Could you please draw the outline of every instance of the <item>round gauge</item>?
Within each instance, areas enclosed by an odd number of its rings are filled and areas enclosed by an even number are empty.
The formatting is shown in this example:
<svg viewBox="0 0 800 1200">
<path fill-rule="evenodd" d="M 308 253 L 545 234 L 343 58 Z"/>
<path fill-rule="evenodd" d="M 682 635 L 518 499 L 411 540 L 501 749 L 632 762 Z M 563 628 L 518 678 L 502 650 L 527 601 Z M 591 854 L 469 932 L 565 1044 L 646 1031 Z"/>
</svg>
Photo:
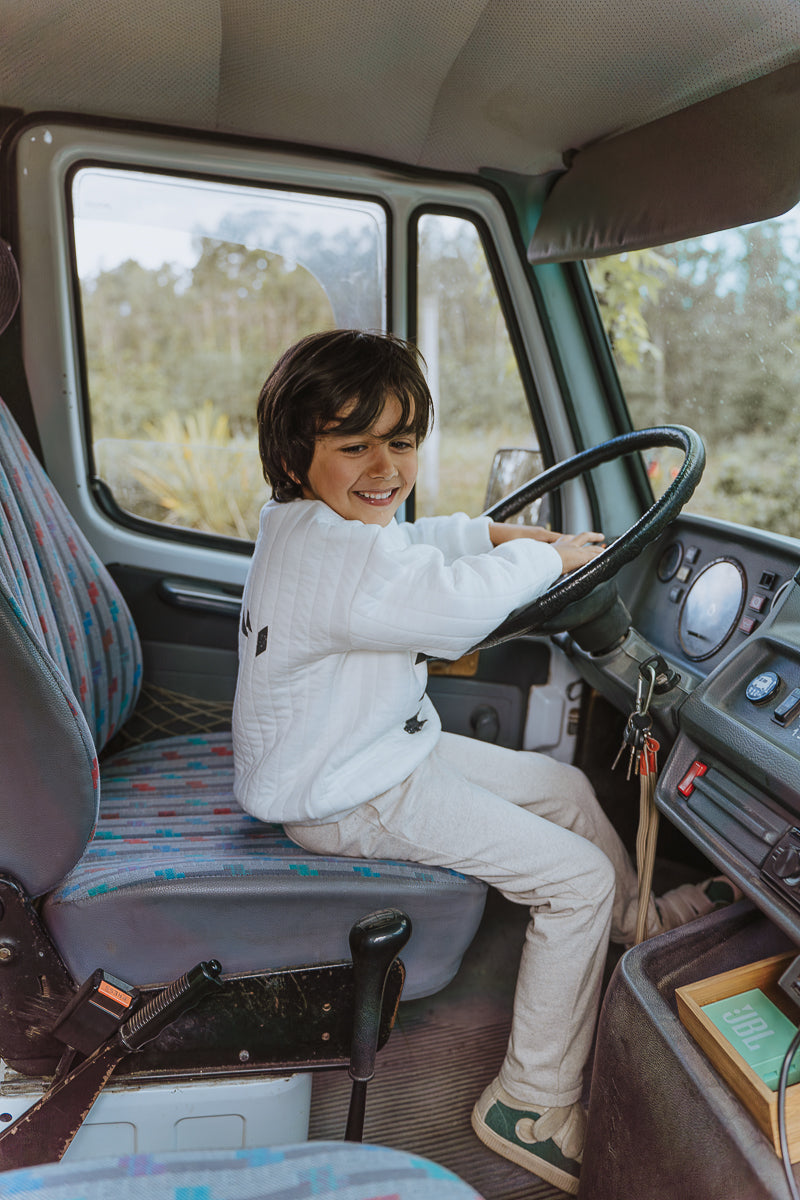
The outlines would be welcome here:
<svg viewBox="0 0 800 1200">
<path fill-rule="evenodd" d="M 734 630 L 741 614 L 746 592 L 746 580 L 743 568 L 733 560 L 721 559 L 708 564 L 697 576 L 689 588 L 679 614 L 678 635 L 680 643 L 688 658 L 695 660 L 705 659 L 721 648 Z"/>
</svg>

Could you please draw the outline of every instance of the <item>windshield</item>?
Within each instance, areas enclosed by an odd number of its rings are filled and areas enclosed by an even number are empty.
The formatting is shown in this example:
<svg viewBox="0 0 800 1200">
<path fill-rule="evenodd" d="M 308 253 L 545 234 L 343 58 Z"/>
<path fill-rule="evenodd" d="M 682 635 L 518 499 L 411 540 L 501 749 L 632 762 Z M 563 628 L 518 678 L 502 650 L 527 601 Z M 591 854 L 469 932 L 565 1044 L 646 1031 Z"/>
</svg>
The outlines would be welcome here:
<svg viewBox="0 0 800 1200">
<path fill-rule="evenodd" d="M 708 458 L 705 474 L 686 510 L 800 537 L 798 465 L 800 440 L 800 205 L 780 218 L 679 243 L 591 261 L 587 265 L 635 428 L 678 422 L 694 428 L 704 440 Z M 677 469 L 678 460 L 670 450 L 647 454 L 647 470 L 656 496 L 662 493 Z"/>
</svg>

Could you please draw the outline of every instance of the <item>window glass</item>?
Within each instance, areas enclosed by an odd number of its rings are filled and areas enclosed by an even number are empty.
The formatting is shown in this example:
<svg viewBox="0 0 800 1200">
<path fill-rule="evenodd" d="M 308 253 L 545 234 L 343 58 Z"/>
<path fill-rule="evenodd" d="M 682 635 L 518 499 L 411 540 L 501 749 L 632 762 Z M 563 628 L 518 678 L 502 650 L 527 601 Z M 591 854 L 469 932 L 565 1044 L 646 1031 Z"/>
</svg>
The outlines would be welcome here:
<svg viewBox="0 0 800 1200">
<path fill-rule="evenodd" d="M 487 489 L 496 452 L 502 449 L 528 451 L 528 455 L 506 456 L 505 471 L 495 471 L 495 477 L 504 479 L 501 489 L 512 489 L 541 471 L 541 458 L 522 379 L 479 232 L 473 222 L 460 217 L 426 214 L 418 222 L 418 343 L 425 358 L 436 415 L 434 429 L 422 447 L 416 497 L 416 514 L 421 516 L 463 511 L 476 516 L 486 507 Z"/>
<path fill-rule="evenodd" d="M 123 510 L 163 523 L 243 538 L 255 537 L 259 510 L 267 495 L 257 449 L 255 410 L 260 387 L 278 356 L 295 341 L 313 331 L 337 327 L 383 328 L 385 321 L 386 271 L 386 219 L 381 207 L 375 203 L 117 170 L 89 168 L 78 171 L 73 184 L 74 229 L 85 341 L 91 434 L 96 471 Z"/>
<path fill-rule="evenodd" d="M 704 440 L 707 452 L 707 470 L 687 510 L 800 537 L 800 507 L 797 502 L 797 469 L 800 441 L 800 205 L 781 218 L 675 244 L 592 261 L 588 267 L 635 427 L 677 422 L 694 428 Z M 647 455 L 647 466 L 655 494 L 663 492 L 680 462 L 672 452 L 653 452 Z"/>
</svg>

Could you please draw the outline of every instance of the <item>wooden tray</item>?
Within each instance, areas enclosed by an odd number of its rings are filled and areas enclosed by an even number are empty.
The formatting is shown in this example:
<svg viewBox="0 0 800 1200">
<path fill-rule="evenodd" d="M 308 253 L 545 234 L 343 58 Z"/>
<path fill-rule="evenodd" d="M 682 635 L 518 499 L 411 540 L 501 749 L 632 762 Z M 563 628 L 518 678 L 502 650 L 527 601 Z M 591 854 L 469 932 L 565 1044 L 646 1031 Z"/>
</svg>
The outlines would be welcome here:
<svg viewBox="0 0 800 1200">
<path fill-rule="evenodd" d="M 778 986 L 778 979 L 795 957 L 795 953 L 776 956 L 675 989 L 680 1020 L 740 1100 L 750 1112 L 779 1155 L 780 1149 L 777 1114 L 777 1094 L 766 1085 L 703 1011 L 703 1005 L 758 988 L 796 1025 L 800 1016 L 798 1009 Z M 788 1086 L 786 1094 L 786 1115 L 789 1155 L 792 1162 L 800 1161 L 800 1083 Z"/>
</svg>

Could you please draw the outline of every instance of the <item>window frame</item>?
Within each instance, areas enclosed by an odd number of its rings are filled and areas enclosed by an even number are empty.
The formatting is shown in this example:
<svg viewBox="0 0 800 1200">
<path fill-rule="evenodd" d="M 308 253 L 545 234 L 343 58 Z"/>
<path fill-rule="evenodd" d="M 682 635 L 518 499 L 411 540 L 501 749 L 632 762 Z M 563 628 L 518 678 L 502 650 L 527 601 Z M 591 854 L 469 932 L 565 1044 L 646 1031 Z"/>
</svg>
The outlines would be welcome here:
<svg viewBox="0 0 800 1200">
<path fill-rule="evenodd" d="M 593 356 L 598 374 L 602 381 L 610 415 L 615 425 L 617 434 L 629 433 L 634 428 L 612 350 L 585 262 L 581 261 L 566 265 L 566 274 L 587 334 L 587 344 Z M 630 481 L 643 512 L 655 501 L 642 456 L 634 455 L 628 462 Z"/>
<path fill-rule="evenodd" d="M 549 279 L 527 263 L 517 212 L 509 194 L 492 180 L 429 171 L 368 159 L 255 140 L 57 114 L 33 113 L 22 117 L 0 152 L 14 185 L 8 232 L 18 251 L 22 280 L 22 352 L 45 466 L 72 514 L 104 562 L 228 582 L 244 579 L 250 544 L 147 523 L 144 529 L 129 529 L 104 513 L 89 487 L 84 429 L 83 388 L 77 368 L 80 349 L 76 332 L 76 297 L 64 178 L 74 165 L 87 163 L 201 177 L 379 201 L 388 211 L 387 310 L 390 327 L 400 336 L 409 336 L 412 302 L 409 287 L 409 226 L 416 210 L 453 208 L 489 231 L 484 243 L 518 361 L 534 380 L 543 418 L 538 428 L 542 449 L 556 461 L 578 450 L 567 414 L 571 392 L 564 386 L 560 334 L 549 327 L 554 315 L 563 318 L 566 302 L 562 268 L 555 268 Z M 574 528 L 587 528 L 591 519 L 586 490 L 578 483 L 565 488 L 564 519 Z M 582 366 L 580 380 L 588 382 L 595 410 L 605 404 L 590 373 Z M 584 359 L 581 333 L 572 348 Z M 567 324 L 578 325 L 574 307 L 567 312 Z"/>
</svg>

